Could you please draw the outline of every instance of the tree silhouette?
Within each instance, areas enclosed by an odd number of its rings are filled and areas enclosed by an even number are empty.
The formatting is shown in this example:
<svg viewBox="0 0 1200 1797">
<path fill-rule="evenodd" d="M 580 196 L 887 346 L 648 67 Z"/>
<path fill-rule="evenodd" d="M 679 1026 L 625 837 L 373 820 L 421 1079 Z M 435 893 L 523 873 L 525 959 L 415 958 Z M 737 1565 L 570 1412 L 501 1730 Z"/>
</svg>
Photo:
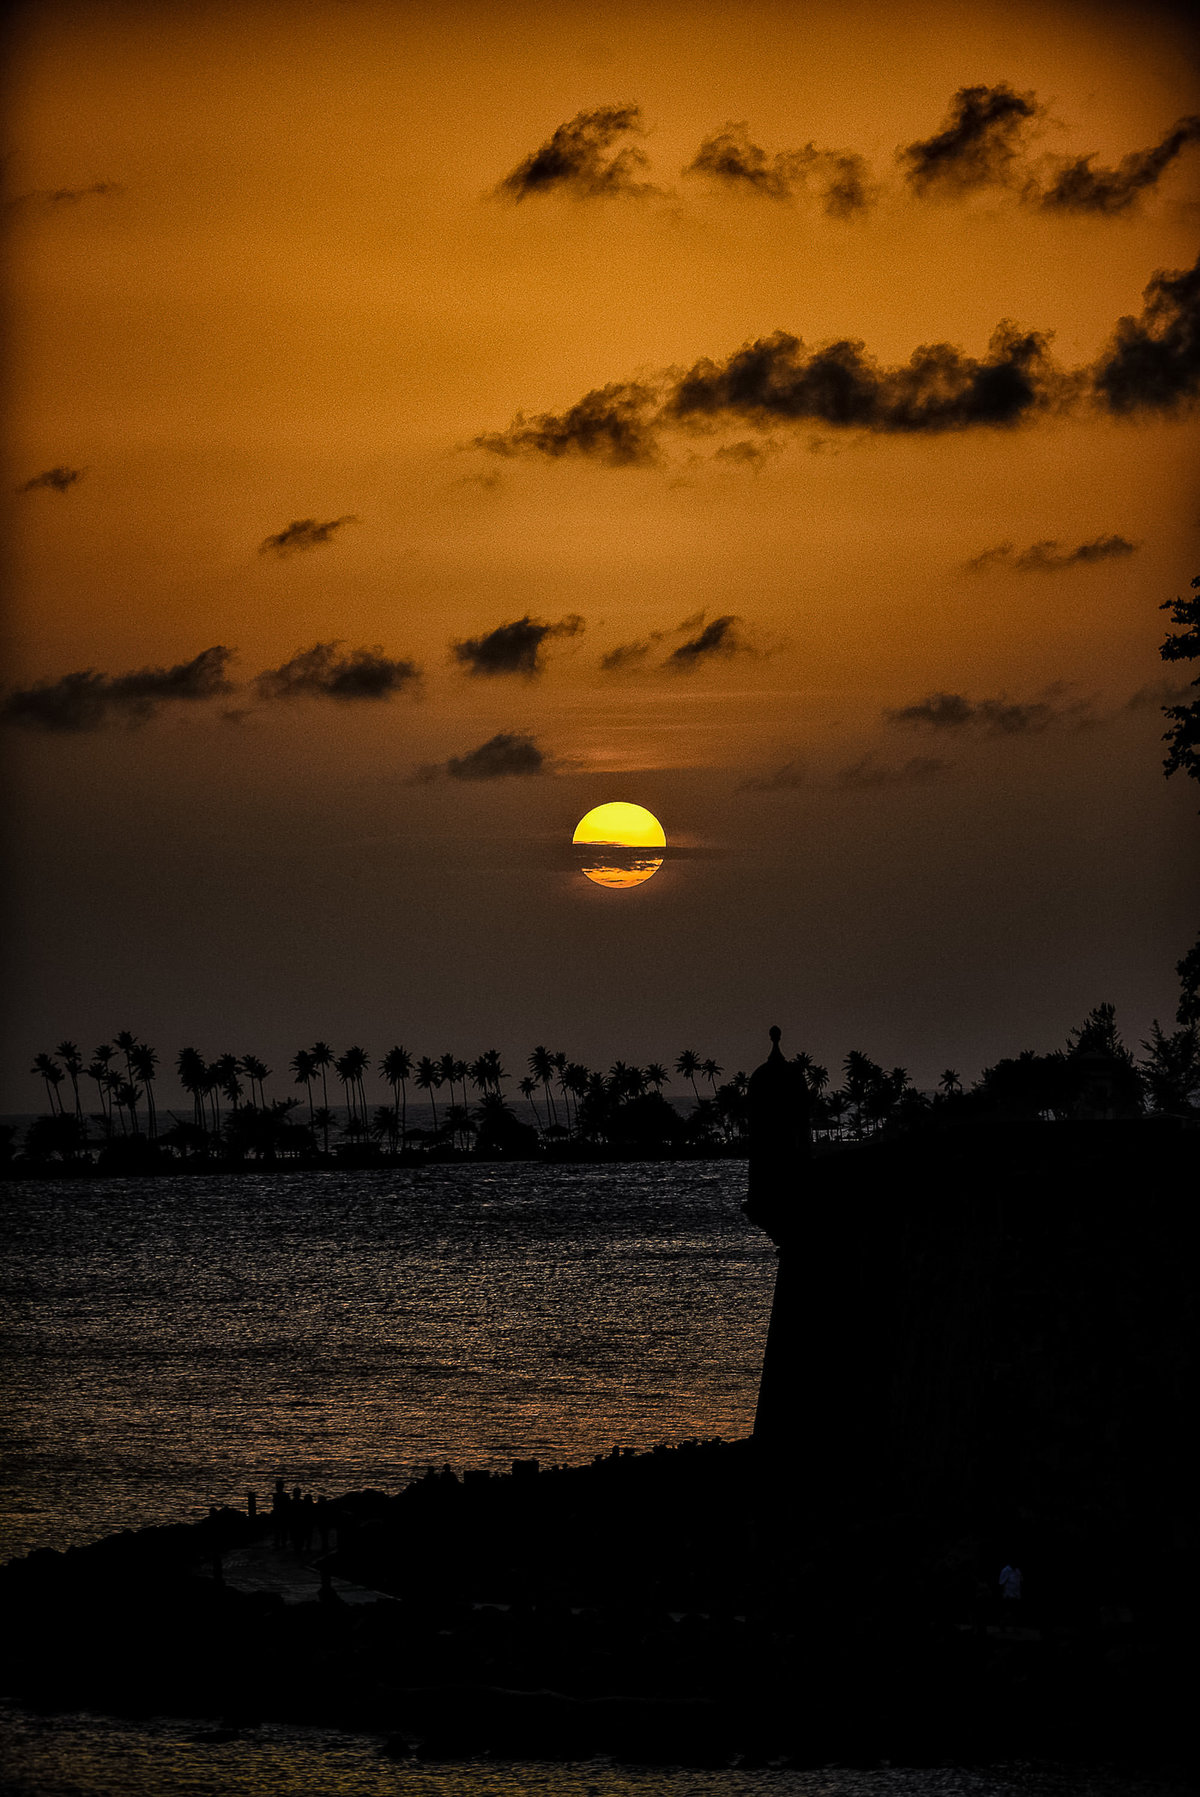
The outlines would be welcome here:
<svg viewBox="0 0 1200 1797">
<path fill-rule="evenodd" d="M 316 1064 L 310 1050 L 300 1049 L 295 1054 L 289 1064 L 289 1070 L 294 1074 L 294 1083 L 305 1087 L 310 1114 L 310 1127 L 314 1123 L 315 1114 L 312 1085 L 316 1070 Z"/>
<path fill-rule="evenodd" d="M 537 1045 L 528 1058 L 528 1065 L 532 1074 L 543 1086 L 546 1102 L 547 1114 L 552 1124 L 557 1126 L 557 1112 L 552 1092 L 551 1083 L 555 1070 L 555 1060 L 551 1052 L 544 1045 Z"/>
<path fill-rule="evenodd" d="M 439 1065 L 428 1057 L 421 1057 L 417 1063 L 415 1082 L 420 1089 L 428 1092 L 433 1118 L 433 1132 L 436 1136 L 438 1130 L 435 1091 L 444 1082 Z"/>
<path fill-rule="evenodd" d="M 406 1138 L 407 1082 L 413 1072 L 413 1058 L 403 1046 L 395 1046 L 385 1054 L 380 1064 L 381 1072 L 392 1088 L 393 1096 L 393 1107 L 396 1113 L 399 1143 L 402 1148 Z"/>
<path fill-rule="evenodd" d="M 699 1096 L 695 1083 L 695 1074 L 701 1070 L 701 1062 L 699 1056 L 693 1051 L 689 1049 L 682 1052 L 676 1062 L 676 1072 L 682 1077 L 686 1078 L 691 1085 L 697 1105 L 700 1101 Z"/>
<path fill-rule="evenodd" d="M 664 1084 L 669 1082 L 668 1070 L 661 1064 L 656 1062 L 648 1065 L 644 1070 L 646 1082 L 656 1093 L 660 1093 Z"/>
<path fill-rule="evenodd" d="M 254 1091 L 256 1084 L 258 1089 L 258 1105 L 265 1110 L 266 1104 L 263 1082 L 270 1074 L 270 1069 L 256 1056 L 251 1054 L 241 1057 L 240 1068 L 250 1082 L 251 1094 L 251 1103 L 255 1102 Z"/>
<path fill-rule="evenodd" d="M 323 1041 L 318 1041 L 310 1051 L 314 1067 L 321 1073 L 323 1107 L 328 1110 L 327 1072 L 334 1059 L 333 1049 Z M 329 1143 L 326 1138 L 326 1151 Z"/>
<path fill-rule="evenodd" d="M 83 1069 L 83 1060 L 78 1046 L 73 1042 L 68 1040 L 59 1044 L 55 1050 L 71 1083 L 74 1097 L 74 1110 L 77 1121 L 84 1122 L 79 1091 L 79 1076 Z"/>
<path fill-rule="evenodd" d="M 956 1094 L 962 1094 L 962 1084 L 956 1071 L 952 1069 L 945 1069 L 938 1082 L 938 1088 L 948 1098 Z"/>
<path fill-rule="evenodd" d="M 529 1103 L 533 1112 L 539 1132 L 543 1129 L 541 1117 L 538 1111 L 534 1096 L 537 1090 L 537 1083 L 531 1075 L 527 1075 L 520 1080 L 518 1088 L 521 1094 Z"/>
<path fill-rule="evenodd" d="M 714 1095 L 717 1088 L 717 1081 L 723 1070 L 712 1057 L 702 1061 L 700 1069 L 704 1076 L 708 1079 Z"/>
<path fill-rule="evenodd" d="M 152 1140 L 157 1137 L 157 1114 L 154 1093 L 154 1084 L 158 1057 L 156 1051 L 146 1043 L 136 1043 L 130 1053 L 129 1059 L 134 1074 L 142 1081 L 147 1103 L 148 1132 Z"/>
<path fill-rule="evenodd" d="M 62 1108 L 57 1089 L 64 1077 L 62 1069 L 46 1053 L 38 1053 L 34 1058 L 31 1073 L 43 1080 L 51 1114 L 61 1113 Z"/>
<path fill-rule="evenodd" d="M 1200 1026 L 1194 1023 L 1185 1025 L 1171 1035 L 1165 1035 L 1156 1019 L 1152 1025 L 1151 1040 L 1142 1044 L 1146 1054 L 1141 1064 L 1141 1074 L 1153 1110 L 1158 1113 L 1192 1115 L 1200 1111 Z"/>
<path fill-rule="evenodd" d="M 204 1099 L 207 1088 L 207 1067 L 203 1058 L 194 1047 L 186 1047 L 178 1053 L 176 1064 L 177 1075 L 183 1088 L 192 1097 L 194 1125 L 207 1134 L 204 1106 Z"/>
</svg>

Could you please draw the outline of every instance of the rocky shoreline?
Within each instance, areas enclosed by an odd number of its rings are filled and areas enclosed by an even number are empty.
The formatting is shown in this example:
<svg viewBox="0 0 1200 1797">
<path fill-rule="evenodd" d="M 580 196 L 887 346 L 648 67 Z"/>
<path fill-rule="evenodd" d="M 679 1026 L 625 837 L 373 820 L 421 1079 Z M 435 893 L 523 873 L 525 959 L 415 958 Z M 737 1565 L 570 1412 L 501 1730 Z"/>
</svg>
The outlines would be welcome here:
<svg viewBox="0 0 1200 1797">
<path fill-rule="evenodd" d="M 1079 1518 L 888 1514 L 851 1504 L 832 1516 L 803 1501 L 785 1538 L 768 1521 L 753 1444 L 711 1442 L 599 1457 L 590 1466 L 543 1469 L 518 1461 L 509 1475 L 431 1473 L 394 1496 L 370 1490 L 347 1494 L 322 1513 L 326 1552 L 310 1505 L 302 1541 L 284 1520 L 225 1508 L 195 1524 L 143 1529 L 63 1552 L 41 1549 L 0 1569 L 0 1598 L 9 1619 L 1 1655 L 4 1692 L 35 1710 L 190 1716 L 227 1730 L 271 1720 L 375 1732 L 398 1759 L 451 1760 L 479 1756 L 574 1760 L 601 1752 L 623 1761 L 691 1766 L 981 1762 L 1017 1755 L 1172 1770 L 1186 1761 L 1190 1657 L 1177 1592 L 1147 1558 L 1139 1587 L 1097 1575 L 1097 1542 Z M 1019 1615 L 992 1594 L 998 1544 L 1019 1526 L 1031 1580 Z"/>
</svg>

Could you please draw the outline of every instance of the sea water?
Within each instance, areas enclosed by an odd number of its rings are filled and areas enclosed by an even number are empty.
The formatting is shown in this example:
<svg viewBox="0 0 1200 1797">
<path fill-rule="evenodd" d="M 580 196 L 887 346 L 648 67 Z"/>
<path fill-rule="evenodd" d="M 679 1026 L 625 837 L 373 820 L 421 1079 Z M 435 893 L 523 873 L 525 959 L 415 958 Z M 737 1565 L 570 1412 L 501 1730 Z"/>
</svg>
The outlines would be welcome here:
<svg viewBox="0 0 1200 1797">
<path fill-rule="evenodd" d="M 642 1448 L 695 1436 L 744 1437 L 752 1425 L 776 1261 L 770 1242 L 741 1216 L 745 1166 L 739 1161 L 601 1165 L 447 1165 L 418 1169 L 23 1183 L 0 1187 L 4 1249 L 0 1282 L 0 1374 L 5 1400 L 0 1428 L 0 1560 L 37 1546 L 65 1547 L 126 1527 L 191 1519 L 216 1504 L 266 1498 L 276 1477 L 330 1496 L 367 1485 L 395 1491 L 429 1464 L 504 1469 L 516 1457 L 575 1464 L 618 1445 Z"/>
</svg>

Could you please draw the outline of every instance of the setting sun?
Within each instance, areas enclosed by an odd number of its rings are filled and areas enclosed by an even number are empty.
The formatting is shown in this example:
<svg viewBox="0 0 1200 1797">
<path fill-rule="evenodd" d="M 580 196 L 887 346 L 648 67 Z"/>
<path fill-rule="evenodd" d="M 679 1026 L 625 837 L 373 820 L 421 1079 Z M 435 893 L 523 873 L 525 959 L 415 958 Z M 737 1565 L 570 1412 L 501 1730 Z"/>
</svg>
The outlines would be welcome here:
<svg viewBox="0 0 1200 1797">
<path fill-rule="evenodd" d="M 662 866 L 662 856 L 648 856 L 642 851 L 666 847 L 666 836 L 659 821 L 647 808 L 627 802 L 610 802 L 593 808 L 578 822 L 572 838 L 573 844 L 587 850 L 580 863 L 581 869 L 591 881 L 606 887 L 623 888 L 638 885 L 651 877 Z"/>
</svg>

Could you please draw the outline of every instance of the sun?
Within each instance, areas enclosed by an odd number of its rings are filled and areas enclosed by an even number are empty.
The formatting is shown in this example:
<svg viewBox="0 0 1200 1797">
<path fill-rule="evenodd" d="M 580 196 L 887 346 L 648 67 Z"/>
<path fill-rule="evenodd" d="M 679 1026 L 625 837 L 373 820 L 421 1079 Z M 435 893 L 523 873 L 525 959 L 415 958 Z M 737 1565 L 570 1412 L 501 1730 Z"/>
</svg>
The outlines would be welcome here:
<svg viewBox="0 0 1200 1797">
<path fill-rule="evenodd" d="M 663 858 L 646 852 L 666 847 L 666 835 L 659 820 L 645 807 L 626 802 L 610 802 L 592 808 L 577 824 L 572 839 L 573 844 L 582 851 L 579 864 L 583 873 L 594 882 L 607 888 L 625 888 L 639 885 L 653 876 L 662 865 Z"/>
</svg>

